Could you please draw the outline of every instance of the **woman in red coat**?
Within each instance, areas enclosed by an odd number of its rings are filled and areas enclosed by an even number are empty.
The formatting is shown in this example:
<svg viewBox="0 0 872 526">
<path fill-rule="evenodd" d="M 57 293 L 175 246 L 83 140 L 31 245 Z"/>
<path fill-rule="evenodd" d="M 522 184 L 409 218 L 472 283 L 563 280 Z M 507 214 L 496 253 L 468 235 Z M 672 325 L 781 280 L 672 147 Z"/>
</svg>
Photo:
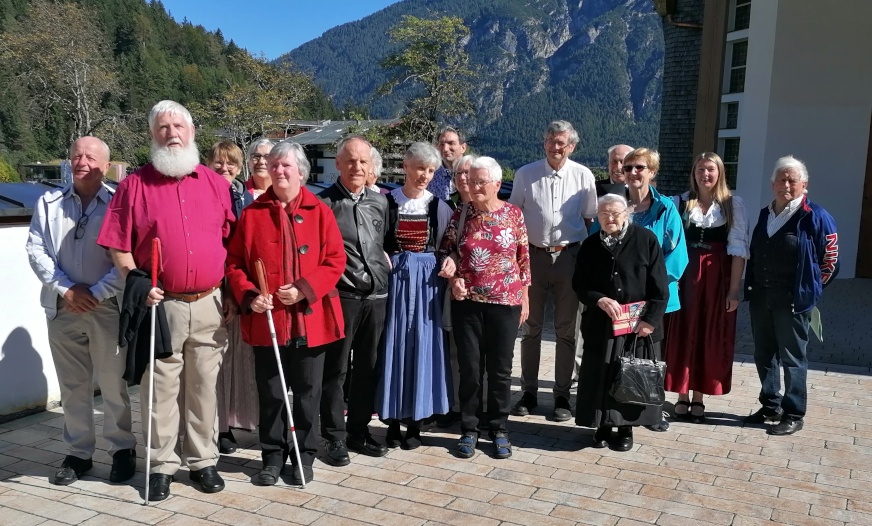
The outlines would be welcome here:
<svg viewBox="0 0 872 526">
<path fill-rule="evenodd" d="M 293 415 L 306 481 L 312 480 L 312 466 L 317 450 L 317 433 L 312 429 L 319 410 L 325 351 L 327 345 L 344 337 L 344 325 L 336 285 L 347 264 L 343 241 L 332 211 L 302 185 L 311 168 L 300 145 L 281 141 L 269 152 L 268 163 L 273 185 L 243 211 L 228 248 L 227 279 L 241 310 L 241 328 L 244 341 L 253 346 L 260 412 L 259 427 L 263 467 L 253 481 L 260 485 L 272 485 L 276 483 L 289 455 L 288 426 L 280 378 L 265 311 L 272 310 L 284 374 L 294 394 Z M 259 291 L 254 262 L 263 259 L 270 291 Z M 301 484 L 298 466 L 291 471 L 291 484 Z"/>
</svg>

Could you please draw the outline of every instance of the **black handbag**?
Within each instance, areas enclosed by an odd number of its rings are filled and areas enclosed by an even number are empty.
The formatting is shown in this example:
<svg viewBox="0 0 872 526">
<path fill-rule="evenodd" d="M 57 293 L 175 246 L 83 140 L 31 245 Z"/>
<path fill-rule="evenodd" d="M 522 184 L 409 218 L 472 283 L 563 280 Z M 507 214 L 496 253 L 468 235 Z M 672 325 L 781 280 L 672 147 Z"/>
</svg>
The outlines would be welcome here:
<svg viewBox="0 0 872 526">
<path fill-rule="evenodd" d="M 664 403 L 665 397 L 664 383 L 666 370 L 666 364 L 662 360 L 658 361 L 654 353 L 653 343 L 650 337 L 643 337 L 644 347 L 646 351 L 646 358 L 637 358 L 635 352 L 639 335 L 635 335 L 631 344 L 625 346 L 617 362 L 617 371 L 609 392 L 610 396 L 619 403 L 642 405 L 660 405 Z"/>
</svg>

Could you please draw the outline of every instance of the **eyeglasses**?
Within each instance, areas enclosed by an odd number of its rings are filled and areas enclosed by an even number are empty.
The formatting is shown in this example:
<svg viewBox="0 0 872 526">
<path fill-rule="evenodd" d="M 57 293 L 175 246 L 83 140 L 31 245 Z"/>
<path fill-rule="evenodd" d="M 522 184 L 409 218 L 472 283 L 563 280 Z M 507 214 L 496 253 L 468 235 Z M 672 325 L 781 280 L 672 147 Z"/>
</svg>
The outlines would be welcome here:
<svg viewBox="0 0 872 526">
<path fill-rule="evenodd" d="M 254 162 L 265 161 L 267 161 L 268 157 L 268 154 L 255 154 L 251 156 L 251 160 Z"/>
<path fill-rule="evenodd" d="M 597 212 L 597 216 L 604 219 L 618 219 L 622 215 L 627 212 L 627 208 L 619 212 L 609 213 L 611 212 Z"/>
<path fill-rule="evenodd" d="M 629 173 L 633 171 L 635 168 L 635 170 L 640 172 L 646 170 L 648 167 L 645 165 L 624 165 L 623 167 L 623 171 Z"/>
<path fill-rule="evenodd" d="M 89 215 L 82 215 L 80 219 L 77 221 L 75 234 L 74 237 L 75 240 L 78 240 L 84 237 L 86 227 L 89 219 Z"/>
<path fill-rule="evenodd" d="M 488 184 L 494 182 L 492 181 L 471 181 L 472 180 L 468 181 L 469 186 L 476 188 L 485 186 Z"/>
</svg>

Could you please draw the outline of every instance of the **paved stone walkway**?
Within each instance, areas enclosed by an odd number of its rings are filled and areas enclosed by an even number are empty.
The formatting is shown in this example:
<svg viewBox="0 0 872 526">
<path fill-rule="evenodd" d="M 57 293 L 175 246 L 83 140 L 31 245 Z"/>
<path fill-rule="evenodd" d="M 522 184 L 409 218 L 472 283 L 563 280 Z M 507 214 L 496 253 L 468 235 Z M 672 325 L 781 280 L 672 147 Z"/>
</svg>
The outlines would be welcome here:
<svg viewBox="0 0 872 526">
<path fill-rule="evenodd" d="M 704 525 L 872 525 L 872 381 L 868 345 L 845 342 L 843 337 L 834 338 L 829 355 L 846 358 L 836 365 L 814 363 L 809 374 L 809 409 L 805 429 L 791 437 L 770 437 L 763 426 L 744 426 L 739 419 L 755 409 L 759 384 L 746 341 L 748 336 L 740 333 L 734 370 L 734 391 L 727 396 L 706 398 L 709 420 L 706 424 L 674 423 L 667 434 L 637 429 L 633 451 L 622 453 L 588 448 L 593 430 L 548 421 L 552 405 L 547 392 L 540 392 L 540 407 L 528 418 L 510 418 L 514 456 L 508 460 L 493 460 L 491 445 L 485 440 L 473 460 L 459 460 L 449 453 L 457 438 L 457 429 L 426 433 L 423 447 L 414 451 L 392 450 L 387 457 L 376 459 L 354 455 L 350 466 L 338 469 L 316 461 L 315 480 L 304 490 L 282 484 L 269 488 L 256 487 L 248 480 L 260 467 L 255 435 L 237 432 L 243 450 L 222 458 L 219 468 L 228 484 L 225 492 L 206 496 L 190 484 L 183 469 L 169 499 L 148 507 L 141 506 L 144 474 L 139 472 L 130 485 L 108 483 L 110 459 L 104 449 L 95 454 L 95 468 L 81 480 L 69 487 L 52 486 L 48 481 L 64 458 L 61 408 L 0 425 L 0 525 L 37 525 L 74 524 L 123 526 L 129 524 L 270 524 L 481 525 Z M 544 343 L 542 385 L 548 387 L 553 376 L 553 342 Z M 867 304 L 869 282 L 860 283 L 856 301 Z M 858 332 L 868 331 L 869 323 L 858 323 L 854 317 Z M 516 346 L 515 385 L 517 399 L 518 353 Z M 834 305 L 856 306 L 849 301 L 830 301 Z M 138 403 L 134 403 L 136 428 L 139 421 Z M 377 423 L 376 435 L 384 435 L 384 427 Z M 140 470 L 145 454 L 139 446 Z"/>
</svg>

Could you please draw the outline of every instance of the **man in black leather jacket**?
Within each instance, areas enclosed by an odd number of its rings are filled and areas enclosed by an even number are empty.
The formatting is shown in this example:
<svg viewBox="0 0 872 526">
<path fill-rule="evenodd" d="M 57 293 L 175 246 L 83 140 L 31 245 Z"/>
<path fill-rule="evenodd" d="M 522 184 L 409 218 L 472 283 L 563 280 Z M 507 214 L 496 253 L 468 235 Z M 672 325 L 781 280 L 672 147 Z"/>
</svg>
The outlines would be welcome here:
<svg viewBox="0 0 872 526">
<path fill-rule="evenodd" d="M 340 176 L 334 185 L 321 193 L 320 197 L 333 211 L 342 234 L 347 255 L 347 267 L 337 286 L 345 322 L 345 337 L 329 347 L 325 359 L 321 411 L 322 434 L 328 441 L 326 462 L 339 467 L 350 464 L 347 449 L 371 456 L 384 456 L 388 449 L 373 439 L 367 428 L 374 409 L 374 392 L 377 382 L 375 369 L 379 343 L 383 330 L 385 318 L 389 264 L 383 246 L 388 216 L 387 200 L 382 194 L 366 190 L 366 179 L 371 163 L 371 144 L 360 136 L 351 136 L 338 143 L 336 163 Z M 354 348 L 350 389 L 348 394 L 347 423 L 343 417 L 344 402 L 343 389 L 350 350 Z"/>
</svg>

